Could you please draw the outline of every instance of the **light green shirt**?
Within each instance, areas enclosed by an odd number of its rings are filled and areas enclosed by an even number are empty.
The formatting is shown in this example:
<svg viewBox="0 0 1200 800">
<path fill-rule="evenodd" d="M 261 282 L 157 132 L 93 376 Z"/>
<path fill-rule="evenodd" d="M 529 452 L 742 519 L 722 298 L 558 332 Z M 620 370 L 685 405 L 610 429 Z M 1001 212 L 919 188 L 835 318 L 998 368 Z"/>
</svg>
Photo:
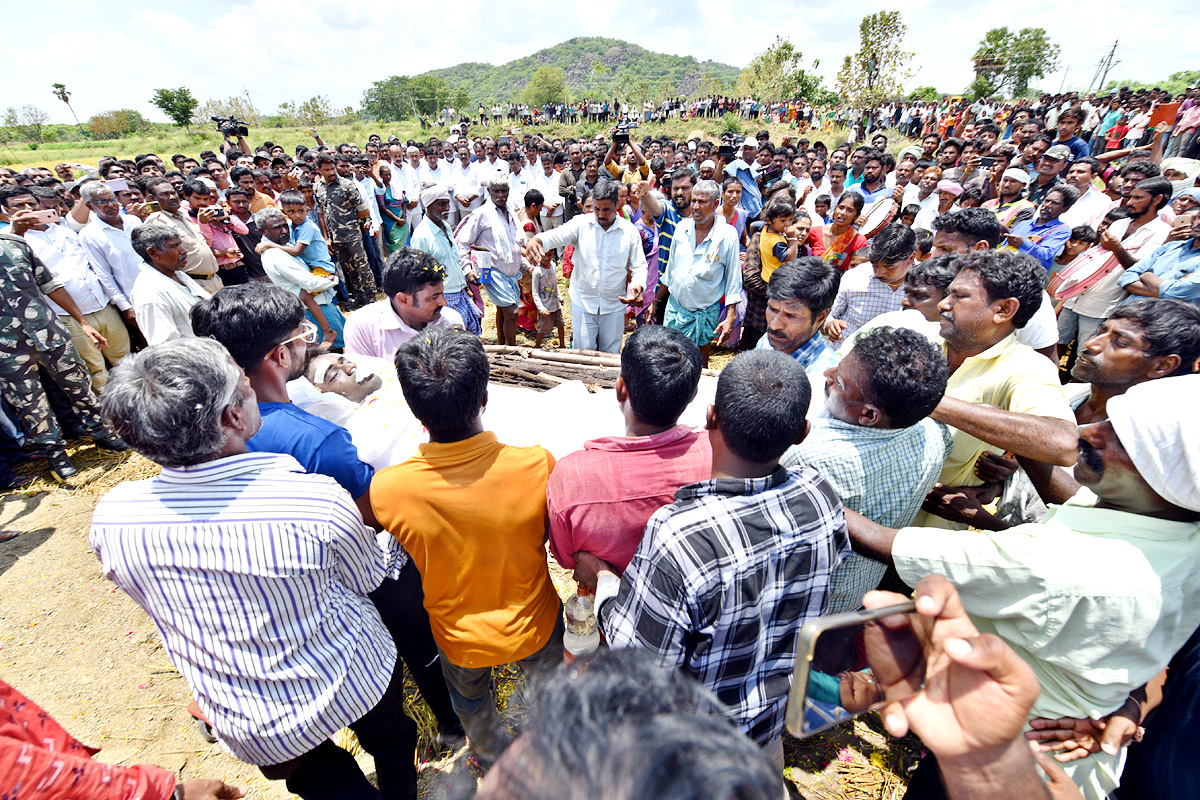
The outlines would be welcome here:
<svg viewBox="0 0 1200 800">
<path fill-rule="evenodd" d="M 1062 506 L 1052 506 L 1042 522 L 1021 525 L 1002 532 L 955 531 L 927 528 L 903 528 L 894 539 L 893 556 L 899 576 L 911 586 L 927 574 L 941 574 L 957 586 L 964 606 L 980 632 L 998 634 L 1034 669 L 1042 689 L 1029 717 L 1101 718 L 1122 706 L 1129 693 L 1158 674 L 1200 624 L 1200 524 L 1171 521 L 1096 507 L 1097 497 L 1086 488 Z M 1101 754 L 1063 765 L 1089 797 L 1102 798 L 1116 787 L 1124 757 L 1112 758 Z"/>
</svg>

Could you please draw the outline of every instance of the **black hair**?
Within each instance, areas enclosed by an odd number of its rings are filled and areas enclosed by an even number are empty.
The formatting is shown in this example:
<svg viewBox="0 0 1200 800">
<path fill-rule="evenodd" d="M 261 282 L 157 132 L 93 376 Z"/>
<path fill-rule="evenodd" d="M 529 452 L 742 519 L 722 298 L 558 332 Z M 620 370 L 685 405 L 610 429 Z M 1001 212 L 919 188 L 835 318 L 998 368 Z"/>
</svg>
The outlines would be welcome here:
<svg viewBox="0 0 1200 800">
<path fill-rule="evenodd" d="M 32 195 L 31 187 L 9 184 L 0 184 L 0 205 L 7 209 L 9 200 L 14 197 L 25 195 Z"/>
<path fill-rule="evenodd" d="M 836 297 L 840 285 L 841 273 L 836 267 L 816 256 L 804 256 L 784 263 L 773 272 L 768 283 L 767 299 L 785 302 L 799 301 L 807 307 L 814 318 L 821 312 L 831 308 Z"/>
<path fill-rule="evenodd" d="M 953 146 L 960 154 L 964 148 L 964 142 L 960 138 L 951 136 L 941 141 L 938 151 L 939 152 L 943 150 L 948 146 Z"/>
<path fill-rule="evenodd" d="M 848 173 L 849 169 L 848 165 L 844 162 L 831 162 L 827 168 L 827 172 L 839 171 L 843 173 Z"/>
<path fill-rule="evenodd" d="M 1200 310 L 1188 302 L 1170 298 L 1142 298 L 1120 305 L 1109 315 L 1108 319 L 1126 319 L 1136 322 L 1141 328 L 1147 346 L 1145 351 L 1151 358 L 1176 354 L 1180 355 L 1181 363 L 1172 376 L 1192 373 L 1194 365 L 1200 357 Z"/>
<path fill-rule="evenodd" d="M 845 191 L 838 197 L 837 204 L 840 205 L 844 200 L 850 199 L 855 208 L 856 216 L 862 213 L 865 203 L 865 197 L 859 191 Z"/>
<path fill-rule="evenodd" d="M 601 652 L 529 683 L 520 706 L 530 709 L 528 724 L 523 724 L 522 751 L 500 759 L 489 774 L 494 796 L 521 800 L 555 800 L 580 797 L 604 797 L 608 800 L 684 800 L 701 797 L 735 800 L 776 800 L 780 778 L 758 746 L 729 723 L 721 706 L 712 693 L 683 672 L 659 664 L 649 652 L 628 648 Z M 455 790 L 450 796 L 466 796 L 475 789 L 476 780 L 468 775 L 461 794 Z"/>
<path fill-rule="evenodd" d="M 286 205 L 307 205 L 302 193 L 297 190 L 289 190 L 282 191 L 278 200 L 280 208 Z"/>
<path fill-rule="evenodd" d="M 527 208 L 535 204 L 540 204 L 544 203 L 544 196 L 538 189 L 530 189 L 525 194 L 523 199 L 524 205 Z"/>
<path fill-rule="evenodd" d="M 971 252 L 959 259 L 959 271 L 972 270 L 980 278 L 990 303 L 1010 298 L 1018 299 L 1019 307 L 1012 319 L 1014 326 L 1019 329 L 1024 327 L 1040 307 L 1044 292 L 1043 287 L 1046 271 L 1039 261 L 1025 254 L 1011 251 L 980 250 Z"/>
<path fill-rule="evenodd" d="M 929 255 L 932 250 L 933 234 L 927 231 L 919 231 L 916 246 L 917 252 L 921 257 L 925 257 Z"/>
<path fill-rule="evenodd" d="M 628 391 L 630 405 L 635 416 L 644 423 L 655 426 L 673 426 L 695 396 L 702 367 L 701 354 L 696 344 L 680 331 L 662 325 L 651 325 L 638 328 L 628 337 L 621 352 L 621 376 Z"/>
<path fill-rule="evenodd" d="M 899 215 L 900 217 L 911 216 L 915 216 L 920 212 L 921 208 L 919 204 L 911 203 L 902 208 Z"/>
<path fill-rule="evenodd" d="M 598 202 L 602 200 L 616 203 L 618 198 L 618 191 L 619 187 L 615 181 L 603 180 L 597 181 L 592 191 L 592 197 L 594 202 Z"/>
<path fill-rule="evenodd" d="M 936 218 L 933 223 L 934 232 L 941 232 L 969 238 L 972 245 L 979 241 L 985 241 L 990 248 L 996 248 L 1004 237 L 1004 230 L 994 212 L 979 208 L 969 208 L 944 214 Z"/>
<path fill-rule="evenodd" d="M 1088 165 L 1093 176 L 1100 175 L 1104 169 L 1102 163 L 1096 158 L 1089 156 L 1087 156 L 1076 159 L 1071 165 L 1084 164 Z"/>
<path fill-rule="evenodd" d="M 769 221 L 781 217 L 786 217 L 790 219 L 794 216 L 796 208 L 794 203 L 790 199 L 781 197 L 774 197 L 763 208 L 761 214 L 762 219 Z"/>
<path fill-rule="evenodd" d="M 195 179 L 190 179 L 185 181 L 182 187 L 183 197 L 188 198 L 198 194 L 207 196 L 210 192 L 209 186 L 201 180 Z"/>
<path fill-rule="evenodd" d="M 673 170 L 670 174 L 670 183 L 673 185 L 678 179 L 685 178 L 693 187 L 699 178 L 687 167 Z"/>
<path fill-rule="evenodd" d="M 916 263 L 909 269 L 905 279 L 906 284 L 912 286 L 928 285 L 937 289 L 944 295 L 947 291 L 949 286 L 960 270 L 960 260 L 958 254 L 945 254 Z M 928 240 L 932 243 L 932 236 L 928 235 Z"/>
<path fill-rule="evenodd" d="M 486 399 L 489 376 L 489 362 L 479 338 L 454 326 L 431 325 L 398 348 L 394 358 L 394 363 L 404 397 L 411 411 L 438 441 L 456 441 L 466 438 L 479 416 Z M 412 248 L 403 248 L 387 262 L 390 267 L 397 256 Z"/>
<path fill-rule="evenodd" d="M 898 222 L 894 222 L 885 226 L 871 241 L 869 260 L 876 264 L 895 264 L 913 255 L 916 248 L 916 234 L 911 228 Z"/>
<path fill-rule="evenodd" d="M 851 353 L 865 369 L 872 401 L 886 414 L 891 428 L 908 428 L 925 418 L 937 407 L 944 395 L 948 378 L 947 360 L 940 348 L 923 335 L 910 329 L 881 326 L 858 337 Z"/>
<path fill-rule="evenodd" d="M 1118 176 L 1124 178 L 1131 174 L 1135 174 L 1142 175 L 1144 179 L 1159 177 L 1162 171 L 1159 165 L 1149 160 L 1144 160 L 1125 164 L 1118 171 Z"/>
<path fill-rule="evenodd" d="M 1063 198 L 1063 211 L 1067 210 L 1078 200 L 1080 193 L 1078 189 L 1067 184 L 1064 184 L 1055 186 L 1048 191 L 1047 195 L 1054 192 L 1060 193 Z"/>
<path fill-rule="evenodd" d="M 811 386 L 802 366 L 789 356 L 774 350 L 755 350 L 740 353 L 723 369 L 718 380 L 714 403 L 717 424 L 726 446 L 736 456 L 750 462 L 761 464 L 777 460 L 804 432 L 811 395 Z"/>
<path fill-rule="evenodd" d="M 238 183 L 242 176 L 248 176 L 253 177 L 253 170 L 244 166 L 236 166 L 229 170 L 229 178 L 234 183 Z"/>
<path fill-rule="evenodd" d="M 235 185 L 226 190 L 225 196 L 227 200 L 233 196 L 241 196 L 253 200 L 253 192 L 250 191 Z M 281 194 L 281 201 L 282 199 L 282 192 Z"/>
<path fill-rule="evenodd" d="M 1089 225 L 1081 225 L 1073 228 L 1071 232 L 1070 239 L 1086 243 L 1090 245 L 1096 244 L 1100 239 L 1094 228 Z"/>
<path fill-rule="evenodd" d="M 385 263 L 382 273 L 382 283 L 384 292 L 391 298 L 400 293 L 412 295 L 427 286 L 443 282 L 445 278 L 445 270 L 431 255 L 412 247 L 403 247 L 392 254 Z"/>
<path fill-rule="evenodd" d="M 260 365 L 267 354 L 289 337 L 305 318 L 304 307 L 297 296 L 274 284 L 260 281 L 251 281 L 245 284 L 228 287 L 195 304 L 190 311 L 192 329 L 196 336 L 212 338 L 224 345 L 237 364 L 250 373 Z"/>
<path fill-rule="evenodd" d="M 1154 208 L 1156 212 L 1160 210 L 1169 203 L 1174 192 L 1172 184 L 1169 180 L 1160 176 L 1150 177 L 1137 183 L 1133 188 L 1147 192 L 1152 196 L 1160 196 L 1161 199 Z"/>
<path fill-rule="evenodd" d="M 959 197 L 958 202 L 961 206 L 964 200 L 973 200 L 977 203 L 975 207 L 982 205 L 983 199 L 983 194 L 981 189 L 977 187 L 965 188 Z"/>
</svg>

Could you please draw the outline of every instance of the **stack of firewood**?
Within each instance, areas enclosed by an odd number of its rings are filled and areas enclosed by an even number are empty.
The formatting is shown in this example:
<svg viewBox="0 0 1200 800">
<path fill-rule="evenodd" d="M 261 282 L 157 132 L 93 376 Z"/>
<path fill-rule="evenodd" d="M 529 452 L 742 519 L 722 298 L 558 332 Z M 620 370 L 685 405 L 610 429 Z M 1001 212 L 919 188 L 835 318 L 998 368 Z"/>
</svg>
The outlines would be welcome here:
<svg viewBox="0 0 1200 800">
<path fill-rule="evenodd" d="M 620 355 L 600 351 L 577 349 L 550 350 L 504 345 L 483 345 L 491 365 L 490 380 L 494 383 L 527 387 L 542 391 L 572 380 L 580 380 L 591 391 L 614 388 L 620 373 Z M 716 371 L 705 369 L 702 374 L 716 375 Z"/>
</svg>

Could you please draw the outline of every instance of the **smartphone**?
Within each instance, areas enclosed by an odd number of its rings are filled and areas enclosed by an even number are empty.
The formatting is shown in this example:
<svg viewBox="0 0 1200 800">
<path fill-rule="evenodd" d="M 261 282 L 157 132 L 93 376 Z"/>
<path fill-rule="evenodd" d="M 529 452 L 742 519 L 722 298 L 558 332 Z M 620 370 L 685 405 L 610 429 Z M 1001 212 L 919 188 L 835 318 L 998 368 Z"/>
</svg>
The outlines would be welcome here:
<svg viewBox="0 0 1200 800">
<path fill-rule="evenodd" d="M 151 213 L 160 212 L 161 210 L 161 204 L 156 201 L 148 201 L 143 204 L 146 210 Z"/>
<path fill-rule="evenodd" d="M 995 158 L 992 156 L 985 156 L 980 159 L 980 168 L 990 169 L 990 168 L 995 162 Z"/>
<path fill-rule="evenodd" d="M 53 209 L 46 209 L 37 211 L 31 212 L 33 217 L 38 221 L 38 224 L 56 224 L 60 219 L 59 213 Z"/>
<path fill-rule="evenodd" d="M 891 615 L 915 613 L 915 601 L 907 602 L 876 610 L 862 610 L 819 618 L 804 625 L 798 636 L 797 655 L 786 713 L 786 727 L 796 738 L 805 738 L 842 724 L 884 706 L 885 702 L 876 695 L 877 685 L 867 668 L 864 641 L 865 628 L 868 623 Z M 889 702 L 905 698 L 897 696 L 889 698 Z"/>
<path fill-rule="evenodd" d="M 114 179 L 105 181 L 105 185 L 115 193 L 128 190 L 128 182 L 124 179 Z"/>
</svg>

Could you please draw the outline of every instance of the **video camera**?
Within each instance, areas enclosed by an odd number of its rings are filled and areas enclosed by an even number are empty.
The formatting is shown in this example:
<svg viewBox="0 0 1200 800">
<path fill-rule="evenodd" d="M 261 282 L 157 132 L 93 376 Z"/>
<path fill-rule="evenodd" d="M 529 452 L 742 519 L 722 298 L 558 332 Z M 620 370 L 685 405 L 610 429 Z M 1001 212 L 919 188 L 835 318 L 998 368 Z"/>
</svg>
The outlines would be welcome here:
<svg viewBox="0 0 1200 800">
<path fill-rule="evenodd" d="M 613 136 L 613 142 L 618 145 L 626 145 L 630 143 L 630 130 L 638 128 L 638 122 L 633 120 L 627 120 L 618 123 Z"/>
<path fill-rule="evenodd" d="M 248 127 L 248 123 L 232 117 L 224 118 L 214 116 L 209 118 L 216 124 L 217 130 L 227 137 L 244 137 L 249 135 Z"/>
</svg>

